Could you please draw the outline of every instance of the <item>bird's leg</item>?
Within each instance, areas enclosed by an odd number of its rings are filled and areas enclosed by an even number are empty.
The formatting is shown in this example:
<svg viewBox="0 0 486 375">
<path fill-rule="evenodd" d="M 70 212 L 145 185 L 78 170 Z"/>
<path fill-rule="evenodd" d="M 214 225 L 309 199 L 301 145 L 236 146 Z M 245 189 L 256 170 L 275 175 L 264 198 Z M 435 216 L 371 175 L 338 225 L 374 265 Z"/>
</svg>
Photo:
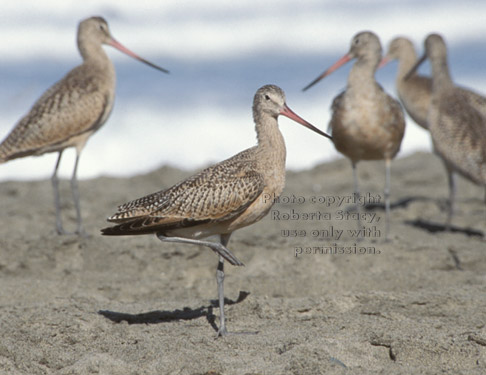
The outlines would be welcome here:
<svg viewBox="0 0 486 375">
<path fill-rule="evenodd" d="M 57 172 L 59 167 L 62 154 L 63 150 L 62 149 L 59 153 L 54 172 L 51 178 L 51 182 L 53 187 L 54 193 L 54 199 L 56 214 L 56 229 L 58 234 L 67 234 L 64 230 L 62 225 L 61 214 L 61 207 L 59 191 L 59 180 L 57 176 Z"/>
<path fill-rule="evenodd" d="M 73 199 L 75 206 L 77 221 L 77 228 L 76 233 L 79 235 L 85 235 L 84 229 L 82 225 L 82 220 L 80 206 L 80 201 L 78 185 L 77 176 L 77 171 L 80 155 L 77 151 L 74 168 L 71 180 L 71 187 Z"/>
<path fill-rule="evenodd" d="M 357 224 L 359 233 L 361 233 L 362 228 L 361 225 L 361 216 L 360 197 L 358 181 L 357 168 L 356 162 L 352 161 L 352 165 L 354 184 L 354 196 L 356 204 L 356 208 L 358 216 Z M 360 235 L 359 234 L 358 240 L 362 240 L 362 236 Z"/>
<path fill-rule="evenodd" d="M 226 336 L 228 333 L 226 328 L 224 310 L 224 259 L 220 255 L 219 258 L 216 274 L 217 285 L 218 293 L 218 297 L 220 313 L 220 326 L 217 333 L 217 336 Z"/>
<path fill-rule="evenodd" d="M 452 218 L 454 214 L 455 198 L 456 190 L 455 175 L 452 170 L 446 167 L 448 176 L 449 193 L 448 212 L 446 221 L 445 225 L 445 229 L 446 231 L 450 231 L 451 227 Z"/>
<path fill-rule="evenodd" d="M 385 169 L 386 167 L 385 176 L 385 186 L 384 190 L 385 206 L 385 241 L 389 241 L 388 240 L 390 225 L 390 193 L 391 189 L 390 185 L 391 181 L 391 159 L 387 158 L 385 161 Z"/>
<path fill-rule="evenodd" d="M 217 333 L 217 337 L 221 336 L 225 336 L 228 334 L 225 323 L 224 304 L 224 259 L 220 254 L 216 274 L 217 285 L 220 314 L 220 326 Z M 221 235 L 220 240 L 222 246 L 226 247 L 232 233 L 229 234 Z"/>
<path fill-rule="evenodd" d="M 167 237 L 160 233 L 158 233 L 157 236 L 158 239 L 164 242 L 182 243 L 198 245 L 209 247 L 212 250 L 225 259 L 231 264 L 237 266 L 243 266 L 244 264 L 229 251 L 223 244 L 209 241 L 191 239 L 179 237 Z"/>
<path fill-rule="evenodd" d="M 162 234 L 156 234 L 160 241 L 167 242 L 182 243 L 200 245 L 209 247 L 219 255 L 219 259 L 216 274 L 220 315 L 220 326 L 218 330 L 217 336 L 224 336 L 228 334 L 225 323 L 224 304 L 224 259 L 228 260 L 233 265 L 243 265 L 226 247 L 231 234 L 220 235 L 220 243 L 198 240 L 176 237 L 167 237 Z"/>
<path fill-rule="evenodd" d="M 221 336 L 241 334 L 256 334 L 259 332 L 228 332 L 226 328 L 225 320 L 224 305 L 224 276 L 225 278 L 224 269 L 224 258 L 219 255 L 219 258 L 216 275 L 218 291 L 218 295 L 220 314 L 220 326 L 217 333 L 217 337 Z M 229 241 L 231 233 L 227 234 L 220 235 L 220 239 L 221 245 L 225 247 Z"/>
</svg>

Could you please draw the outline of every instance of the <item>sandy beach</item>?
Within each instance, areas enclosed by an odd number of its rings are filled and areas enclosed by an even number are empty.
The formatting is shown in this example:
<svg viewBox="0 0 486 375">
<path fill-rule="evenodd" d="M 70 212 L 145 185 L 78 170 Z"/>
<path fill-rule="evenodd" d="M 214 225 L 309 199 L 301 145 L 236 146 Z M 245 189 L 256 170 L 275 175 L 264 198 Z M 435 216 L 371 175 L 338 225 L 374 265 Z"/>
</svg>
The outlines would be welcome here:
<svg viewBox="0 0 486 375">
<path fill-rule="evenodd" d="M 179 244 L 163 244 L 153 236 L 101 237 L 100 229 L 107 226 L 106 217 L 114 213 L 119 204 L 168 187 L 193 173 L 164 166 L 150 174 L 124 179 L 104 177 L 80 182 L 82 212 L 88 237 L 55 235 L 55 218 L 50 181 L 0 182 L 0 374 L 300 374 L 486 374 L 486 243 L 480 238 L 486 229 L 485 190 L 459 178 L 456 211 L 451 232 L 444 232 L 448 193 L 446 175 L 441 161 L 433 155 L 420 153 L 396 160 L 392 166 L 392 223 L 389 243 L 384 241 L 384 162 L 362 162 L 358 166 L 362 194 L 368 199 L 361 212 L 366 236 L 362 242 L 353 237 L 357 226 L 352 196 L 352 176 L 350 162 L 344 159 L 316 166 L 310 170 L 287 173 L 286 189 L 267 217 L 257 224 L 234 233 L 228 247 L 246 266 L 237 268 L 226 265 L 227 329 L 238 334 L 215 339 L 219 315 L 216 299 L 216 254 L 205 248 Z M 62 181 L 61 189 L 65 227 L 74 231 L 75 217 L 68 181 Z"/>
</svg>

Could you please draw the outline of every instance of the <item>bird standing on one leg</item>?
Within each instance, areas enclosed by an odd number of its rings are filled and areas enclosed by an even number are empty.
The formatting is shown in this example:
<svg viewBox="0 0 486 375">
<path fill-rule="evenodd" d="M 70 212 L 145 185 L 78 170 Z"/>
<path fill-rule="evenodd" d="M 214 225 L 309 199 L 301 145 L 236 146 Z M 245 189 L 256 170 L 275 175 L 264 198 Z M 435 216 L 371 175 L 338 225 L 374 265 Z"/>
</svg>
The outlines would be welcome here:
<svg viewBox="0 0 486 375">
<path fill-rule="evenodd" d="M 207 246 L 219 255 L 217 274 L 218 294 L 220 310 L 220 325 L 217 336 L 227 334 L 224 311 L 224 259 L 235 265 L 243 265 L 226 247 L 231 235 L 235 230 L 252 224 L 263 218 L 269 211 L 275 201 L 267 197 L 278 197 L 284 188 L 286 151 L 284 140 L 279 128 L 277 119 L 279 115 L 284 115 L 326 137 L 330 137 L 292 112 L 286 104 L 284 92 L 278 87 L 273 85 L 267 85 L 260 88 L 254 96 L 253 113 L 257 135 L 257 145 L 243 151 L 228 159 L 206 169 L 166 190 L 152 194 L 119 206 L 118 212 L 107 219 L 117 225 L 102 230 L 103 235 L 121 235 L 154 234 L 163 242 L 176 242 Z M 219 235 L 220 243 L 201 240 L 211 235 Z"/>
<path fill-rule="evenodd" d="M 76 158 L 71 181 L 71 185 L 77 218 L 77 234 L 84 233 L 80 209 L 77 176 L 77 170 L 81 152 L 90 136 L 103 125 L 109 116 L 113 107 L 115 91 L 115 71 L 112 63 L 102 48 L 103 44 L 110 45 L 132 57 L 159 70 L 169 72 L 141 58 L 116 41 L 111 35 L 106 21 L 100 17 L 92 17 L 81 21 L 78 28 L 77 45 L 84 62 L 72 70 L 61 80 L 43 94 L 24 117 L 19 121 L 0 145 L 0 163 L 22 157 L 58 151 L 59 154 L 51 180 L 53 186 L 56 214 L 56 229 L 59 234 L 66 233 L 62 225 L 57 172 L 64 149 L 71 147 L 76 148 Z"/>
<path fill-rule="evenodd" d="M 333 141 L 336 149 L 351 160 L 354 178 L 355 196 L 359 197 L 358 179 L 355 165 L 361 160 L 385 160 L 386 170 L 386 177 L 384 194 L 385 198 L 386 221 L 385 240 L 388 239 L 390 223 L 390 168 L 392 158 L 398 153 L 405 129 L 405 121 L 403 112 L 398 101 L 389 96 L 375 80 L 374 75 L 381 59 L 382 49 L 378 38 L 373 32 L 360 32 L 352 38 L 350 51 L 302 90 L 306 90 L 325 77 L 352 59 L 357 59 L 350 72 L 345 90 L 332 101 L 332 116 L 329 126 L 332 130 Z"/>
</svg>

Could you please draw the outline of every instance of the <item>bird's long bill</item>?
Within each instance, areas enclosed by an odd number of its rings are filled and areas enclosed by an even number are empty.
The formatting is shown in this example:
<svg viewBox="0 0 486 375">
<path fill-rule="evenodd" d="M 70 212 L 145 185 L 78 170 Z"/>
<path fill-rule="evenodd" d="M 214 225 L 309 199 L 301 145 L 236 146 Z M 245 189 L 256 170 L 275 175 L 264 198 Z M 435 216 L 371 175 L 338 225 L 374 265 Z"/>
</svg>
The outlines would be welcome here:
<svg viewBox="0 0 486 375">
<path fill-rule="evenodd" d="M 351 60 L 353 58 L 348 54 L 346 54 L 336 62 L 329 68 L 313 81 L 305 87 L 304 86 L 303 91 L 305 91 L 314 85 L 322 79 L 336 70 Z"/>
<path fill-rule="evenodd" d="M 427 56 L 425 53 L 415 64 L 410 70 L 404 77 L 403 79 L 406 80 L 408 80 L 417 70 L 420 65 L 426 60 Z"/>
<path fill-rule="evenodd" d="M 280 114 L 285 116 L 310 129 L 319 134 L 332 140 L 332 137 L 326 133 L 317 128 L 305 120 L 303 119 L 295 113 L 285 104 L 283 108 L 280 112 Z"/>
<path fill-rule="evenodd" d="M 152 67 L 165 73 L 169 73 L 169 71 L 154 64 L 144 59 L 133 52 L 114 39 L 112 38 L 108 44 L 122 52 L 138 60 L 139 61 L 144 63 Z"/>
<path fill-rule="evenodd" d="M 386 56 L 384 57 L 383 57 L 378 66 L 378 69 L 382 68 L 388 64 L 391 60 Z"/>
</svg>

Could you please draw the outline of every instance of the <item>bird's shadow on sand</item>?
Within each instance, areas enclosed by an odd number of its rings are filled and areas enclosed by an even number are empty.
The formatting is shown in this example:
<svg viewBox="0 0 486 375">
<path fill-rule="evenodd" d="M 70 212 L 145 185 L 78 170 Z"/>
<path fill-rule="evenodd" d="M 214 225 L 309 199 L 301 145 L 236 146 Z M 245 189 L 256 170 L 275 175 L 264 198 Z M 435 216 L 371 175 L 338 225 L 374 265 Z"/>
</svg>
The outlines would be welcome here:
<svg viewBox="0 0 486 375">
<path fill-rule="evenodd" d="M 483 237 L 484 235 L 481 231 L 471 228 L 463 228 L 452 225 L 448 230 L 444 224 L 427 221 L 420 219 L 415 220 L 411 220 L 405 221 L 405 224 L 427 231 L 431 233 L 446 232 L 448 231 L 452 233 L 461 233 L 470 237 L 476 236 L 477 237 Z M 433 200 L 432 198 L 422 197 L 406 197 L 391 203 L 390 205 L 390 209 L 405 208 L 411 203 L 418 201 L 428 201 Z M 368 211 L 379 210 L 385 210 L 385 206 L 384 203 L 369 203 L 364 206 L 364 209 Z"/>
<path fill-rule="evenodd" d="M 219 303 L 218 300 L 211 300 L 209 306 L 203 306 L 196 308 L 185 307 L 181 310 L 177 309 L 172 311 L 165 311 L 159 310 L 136 314 L 133 314 L 103 310 L 98 311 L 99 314 L 112 321 L 118 323 L 125 321 L 129 324 L 153 324 L 164 323 L 181 320 L 191 320 L 205 317 L 214 330 L 217 332 L 218 328 L 215 322 L 216 317 L 213 313 L 213 308 L 219 307 Z M 239 303 L 245 300 L 250 293 L 245 291 L 240 291 L 238 298 L 236 300 L 232 300 L 225 298 L 225 305 L 231 305 Z"/>
<path fill-rule="evenodd" d="M 446 232 L 457 233 L 461 233 L 471 237 L 475 236 L 479 237 L 483 237 L 483 233 L 481 231 L 471 228 L 463 228 L 452 225 L 448 230 L 444 224 L 436 223 L 419 219 L 414 220 L 405 221 L 406 224 L 425 230 L 431 233 Z"/>
<path fill-rule="evenodd" d="M 390 209 L 405 208 L 410 204 L 417 201 L 422 201 L 429 200 L 429 198 L 423 197 L 405 197 L 403 198 L 398 200 L 390 203 Z M 376 209 L 385 210 L 385 204 L 383 203 L 367 203 L 364 207 L 365 210 L 369 210 L 371 211 Z"/>
<path fill-rule="evenodd" d="M 406 197 L 390 203 L 390 208 L 391 210 L 399 208 L 405 208 L 411 203 L 416 201 L 420 201 L 429 200 L 429 198 L 423 197 Z M 373 203 L 367 202 L 362 208 L 367 211 L 381 210 L 385 211 L 385 202 Z M 357 205 L 352 205 L 348 207 L 347 206 L 346 211 L 351 213 L 353 212 L 357 212 Z"/>
</svg>

